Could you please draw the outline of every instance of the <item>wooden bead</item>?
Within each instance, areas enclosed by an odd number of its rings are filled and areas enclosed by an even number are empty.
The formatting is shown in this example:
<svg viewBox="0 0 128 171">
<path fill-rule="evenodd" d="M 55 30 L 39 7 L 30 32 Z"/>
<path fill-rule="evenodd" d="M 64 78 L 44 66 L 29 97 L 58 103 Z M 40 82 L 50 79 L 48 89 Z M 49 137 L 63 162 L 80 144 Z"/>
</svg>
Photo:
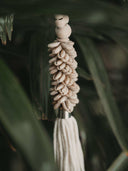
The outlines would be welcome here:
<svg viewBox="0 0 128 171">
<path fill-rule="evenodd" d="M 62 28 L 60 28 L 56 27 L 55 30 L 57 37 L 61 39 L 65 39 L 70 37 L 72 30 L 71 32 L 71 27 L 67 24 Z"/>
<path fill-rule="evenodd" d="M 56 27 L 61 28 L 63 28 L 69 21 L 69 17 L 65 15 L 56 15 L 55 18 L 55 23 Z"/>
</svg>

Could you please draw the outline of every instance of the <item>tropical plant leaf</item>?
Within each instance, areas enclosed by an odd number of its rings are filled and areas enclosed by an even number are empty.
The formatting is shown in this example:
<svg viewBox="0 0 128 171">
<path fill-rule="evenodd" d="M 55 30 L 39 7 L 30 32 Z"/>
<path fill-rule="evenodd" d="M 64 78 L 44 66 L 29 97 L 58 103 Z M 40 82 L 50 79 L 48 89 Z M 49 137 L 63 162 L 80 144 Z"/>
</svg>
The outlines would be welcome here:
<svg viewBox="0 0 128 171">
<path fill-rule="evenodd" d="M 7 40 L 6 33 L 8 37 L 11 42 L 11 38 L 13 29 L 13 21 L 14 15 L 12 14 L 4 17 L 0 17 L 0 38 L 3 44 L 5 45 L 6 43 L 6 38 Z"/>
<path fill-rule="evenodd" d="M 37 110 L 38 110 L 38 114 L 39 118 L 44 120 L 46 119 L 50 119 L 54 118 L 54 113 L 53 109 L 51 112 L 50 108 L 52 108 L 52 103 L 48 103 L 50 102 L 50 92 L 49 94 L 50 86 L 50 81 L 49 68 L 49 64 L 48 62 L 49 58 L 47 44 L 53 39 L 53 35 L 50 31 L 49 26 L 46 30 L 42 28 L 42 30 L 38 31 L 32 35 L 30 43 L 29 57 L 30 67 L 30 80 L 31 92 L 34 104 L 35 105 Z M 49 38 L 52 38 L 50 41 Z"/>
<path fill-rule="evenodd" d="M 107 170 L 108 171 L 127 171 L 128 167 L 128 154 L 124 152 L 122 152 L 116 159 L 113 163 Z"/>
<path fill-rule="evenodd" d="M 17 81 L 6 65 L 4 64 L 2 60 L 0 60 L 0 121 L 4 128 L 8 133 L 11 138 L 16 145 L 17 150 L 19 150 L 33 170 L 43 171 L 47 171 L 56 170 L 56 168 L 54 164 L 52 148 L 50 141 L 47 135 L 45 130 L 36 119 L 31 106 L 23 91 L 19 85 Z"/>
<path fill-rule="evenodd" d="M 77 70 L 80 77 L 85 79 L 88 80 L 92 80 L 91 74 L 90 76 L 84 69 L 83 69 L 79 67 L 78 66 Z"/>
<path fill-rule="evenodd" d="M 102 34 L 106 35 L 112 39 L 118 44 L 128 53 L 128 41 L 127 36 L 128 38 L 128 32 L 124 30 L 122 30 L 116 29 L 116 30 L 113 28 L 114 29 L 110 28 L 106 30 L 105 28 L 101 30 L 101 34 L 104 33 Z"/>
<path fill-rule="evenodd" d="M 93 42 L 89 39 L 88 38 L 76 37 L 76 38 L 83 53 L 85 60 L 88 65 L 89 70 L 92 75 L 97 92 L 100 98 L 102 104 L 110 125 L 116 137 L 118 142 L 123 150 L 127 151 L 128 147 L 128 143 L 127 130 L 123 122 L 117 106 L 113 97 L 110 85 L 107 74 L 105 69 L 101 58 L 98 52 L 95 47 Z"/>
<path fill-rule="evenodd" d="M 76 22 L 88 25 L 100 25 L 102 24 L 105 28 L 106 26 L 107 25 L 112 26 L 120 28 L 123 28 L 127 30 L 128 26 L 128 22 L 127 20 L 128 14 L 127 10 L 123 10 L 121 9 L 117 6 L 106 2 L 91 0 L 76 2 L 60 1 L 56 1 L 56 3 L 50 0 L 46 1 L 38 1 L 38 3 L 33 2 L 31 3 L 26 1 L 26 3 L 20 3 L 16 1 L 11 3 L 10 2 L 10 1 L 5 4 L 1 5 L 1 11 L 3 11 L 2 8 L 6 9 L 6 11 L 10 12 L 14 12 L 16 15 L 17 19 L 26 18 L 30 18 L 36 16 L 46 15 L 49 16 L 53 15 L 57 13 L 61 13 L 68 14 L 73 22 Z"/>
</svg>

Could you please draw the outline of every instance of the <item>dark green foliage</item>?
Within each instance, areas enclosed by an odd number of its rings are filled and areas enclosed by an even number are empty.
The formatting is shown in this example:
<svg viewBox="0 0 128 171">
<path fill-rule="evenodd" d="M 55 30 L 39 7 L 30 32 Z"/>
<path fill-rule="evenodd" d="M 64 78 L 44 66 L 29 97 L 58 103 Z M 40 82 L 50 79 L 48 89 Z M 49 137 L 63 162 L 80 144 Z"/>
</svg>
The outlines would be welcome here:
<svg viewBox="0 0 128 171">
<path fill-rule="evenodd" d="M 45 130 L 41 126 L 34 115 L 31 107 L 27 99 L 22 90 L 19 86 L 16 80 L 1 60 L 0 62 L 0 96 L 1 94 L 0 101 L 0 117 L 1 123 L 10 136 L 16 144 L 16 148 L 21 151 L 24 157 L 29 163 L 29 164 L 33 169 L 34 170 L 40 170 L 38 171 L 45 170 L 49 171 L 52 170 L 50 169 L 55 170 L 55 168 L 53 160 L 53 152 L 51 148 L 51 145 L 48 138 Z M 50 160 L 51 164 L 49 165 Z"/>
<path fill-rule="evenodd" d="M 6 38 L 7 40 L 6 35 L 6 33 L 10 41 L 11 39 L 13 28 L 13 15 L 7 15 L 9 16 L 1 17 L 0 18 L 0 38 L 3 44 L 6 44 Z"/>
<path fill-rule="evenodd" d="M 128 171 L 128 137 L 127 133 L 128 127 L 128 88 L 128 57 L 128 2 L 121 0 L 67 0 L 55 1 L 49 0 L 45 1 L 39 0 L 24 0 L 20 1 L 14 0 L 5 0 L 0 2 L 0 38 L 4 44 L 7 40 L 7 45 L 0 45 L 0 58 L 4 58 L 4 62 L 0 59 L 0 153 L 0 158 L 2 162 L 0 165 L 0 170 L 16 171 L 19 170 L 50 171 L 56 170 L 53 159 L 52 140 L 53 123 L 55 115 L 49 94 L 50 80 L 48 67 L 48 58 L 47 44 L 51 42 L 55 39 L 53 14 L 62 13 L 70 15 L 70 22 L 73 32 L 71 40 L 75 41 L 75 47 L 78 53 L 77 61 L 79 65 L 77 70 L 79 74 L 79 79 L 78 83 L 81 88 L 79 95 L 80 102 L 75 109 L 73 113 L 77 119 L 80 130 L 80 136 L 84 151 L 85 159 L 86 171 Z M 12 23 L 13 21 L 13 33 L 11 43 L 7 39 L 11 40 Z M 20 88 L 23 87 L 24 91 Z"/>
</svg>

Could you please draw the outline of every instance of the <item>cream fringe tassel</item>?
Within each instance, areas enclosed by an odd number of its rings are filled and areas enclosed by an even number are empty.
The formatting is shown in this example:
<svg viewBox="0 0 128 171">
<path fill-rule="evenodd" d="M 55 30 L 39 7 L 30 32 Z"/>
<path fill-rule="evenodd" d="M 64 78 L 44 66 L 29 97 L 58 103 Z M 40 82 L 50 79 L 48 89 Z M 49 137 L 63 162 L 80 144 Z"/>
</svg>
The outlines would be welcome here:
<svg viewBox="0 0 128 171">
<path fill-rule="evenodd" d="M 55 122 L 54 133 L 54 154 L 55 160 L 57 164 L 60 171 L 84 171 L 84 158 L 81 145 L 79 138 L 79 135 L 77 123 L 74 117 L 72 115 L 70 118 L 64 119 L 57 118 Z"/>
</svg>

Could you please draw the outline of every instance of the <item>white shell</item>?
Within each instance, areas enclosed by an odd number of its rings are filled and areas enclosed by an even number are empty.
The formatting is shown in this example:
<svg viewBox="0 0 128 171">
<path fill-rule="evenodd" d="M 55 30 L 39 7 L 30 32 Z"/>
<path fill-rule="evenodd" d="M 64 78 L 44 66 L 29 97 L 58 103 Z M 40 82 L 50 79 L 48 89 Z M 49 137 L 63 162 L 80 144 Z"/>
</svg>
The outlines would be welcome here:
<svg viewBox="0 0 128 171">
<path fill-rule="evenodd" d="M 56 47 L 61 43 L 59 42 L 54 42 L 49 44 L 48 43 L 48 48 L 52 48 Z"/>
<path fill-rule="evenodd" d="M 55 66 L 58 66 L 62 64 L 62 60 L 56 60 L 54 63 Z"/>
<path fill-rule="evenodd" d="M 54 74 L 59 70 L 56 69 L 54 69 L 50 71 L 50 74 Z"/>
<path fill-rule="evenodd" d="M 65 51 L 63 49 L 59 54 L 58 52 L 58 56 L 57 54 L 58 58 L 62 59 L 63 57 L 64 59 L 65 53 Z"/>
<path fill-rule="evenodd" d="M 63 63 L 64 62 L 68 62 L 69 58 L 69 55 L 67 54 L 63 57 L 65 58 L 62 58 Z"/>
<path fill-rule="evenodd" d="M 61 64 L 61 65 L 56 68 L 59 70 L 65 69 L 63 68 L 67 65 L 64 63 Z"/>
<path fill-rule="evenodd" d="M 59 94 L 54 97 L 54 101 L 56 101 L 60 99 L 61 98 L 61 94 Z"/>
<path fill-rule="evenodd" d="M 54 57 L 49 60 L 49 64 L 50 64 L 56 61 L 57 57 Z"/>
<path fill-rule="evenodd" d="M 58 102 L 54 105 L 54 109 L 56 109 L 60 107 L 61 103 L 58 103 Z"/>
<path fill-rule="evenodd" d="M 61 76 L 58 80 L 59 82 L 63 82 L 65 79 L 65 74 L 63 74 L 62 77 Z"/>
<path fill-rule="evenodd" d="M 57 80 L 62 76 L 62 72 L 59 72 L 55 75 L 53 75 L 53 80 Z"/>
<path fill-rule="evenodd" d="M 53 49 L 52 52 L 54 54 L 58 54 L 61 50 L 62 48 L 59 44 L 59 46 Z"/>
<path fill-rule="evenodd" d="M 59 93 L 63 95 L 67 95 L 69 90 L 68 90 L 67 86 L 64 86 L 63 88 L 59 90 Z"/>
<path fill-rule="evenodd" d="M 60 103 L 64 103 L 62 102 L 66 101 L 67 97 L 65 96 L 64 95 L 61 99 L 60 98 L 58 102 Z"/>
<path fill-rule="evenodd" d="M 49 94 L 51 95 L 52 95 L 52 96 L 57 94 L 57 91 L 53 91 Z"/>
<path fill-rule="evenodd" d="M 69 41 L 69 37 L 71 33 L 71 28 L 68 24 L 69 20 L 69 17 L 64 15 L 56 15 L 55 18 L 56 29 L 55 29 L 57 37 L 57 40 L 56 40 L 48 45 L 49 50 L 51 59 L 49 61 L 50 66 L 49 70 L 52 77 L 51 85 L 52 87 L 50 90 L 52 97 L 53 95 L 53 99 L 54 109 L 56 109 L 60 107 L 60 106 L 66 111 L 70 113 L 71 113 L 76 105 L 79 101 L 77 95 L 80 89 L 78 85 L 79 84 L 74 83 L 76 82 L 78 78 L 78 74 L 75 70 L 77 66 L 77 63 L 74 58 L 78 55 L 77 54 L 73 46 L 75 42 Z"/>
<path fill-rule="evenodd" d="M 64 83 L 67 85 L 69 84 L 70 80 L 69 76 L 66 76 Z"/>
<path fill-rule="evenodd" d="M 56 90 L 59 90 L 63 88 L 64 86 L 64 84 L 60 83 L 62 84 L 60 84 L 56 86 Z"/>
</svg>

